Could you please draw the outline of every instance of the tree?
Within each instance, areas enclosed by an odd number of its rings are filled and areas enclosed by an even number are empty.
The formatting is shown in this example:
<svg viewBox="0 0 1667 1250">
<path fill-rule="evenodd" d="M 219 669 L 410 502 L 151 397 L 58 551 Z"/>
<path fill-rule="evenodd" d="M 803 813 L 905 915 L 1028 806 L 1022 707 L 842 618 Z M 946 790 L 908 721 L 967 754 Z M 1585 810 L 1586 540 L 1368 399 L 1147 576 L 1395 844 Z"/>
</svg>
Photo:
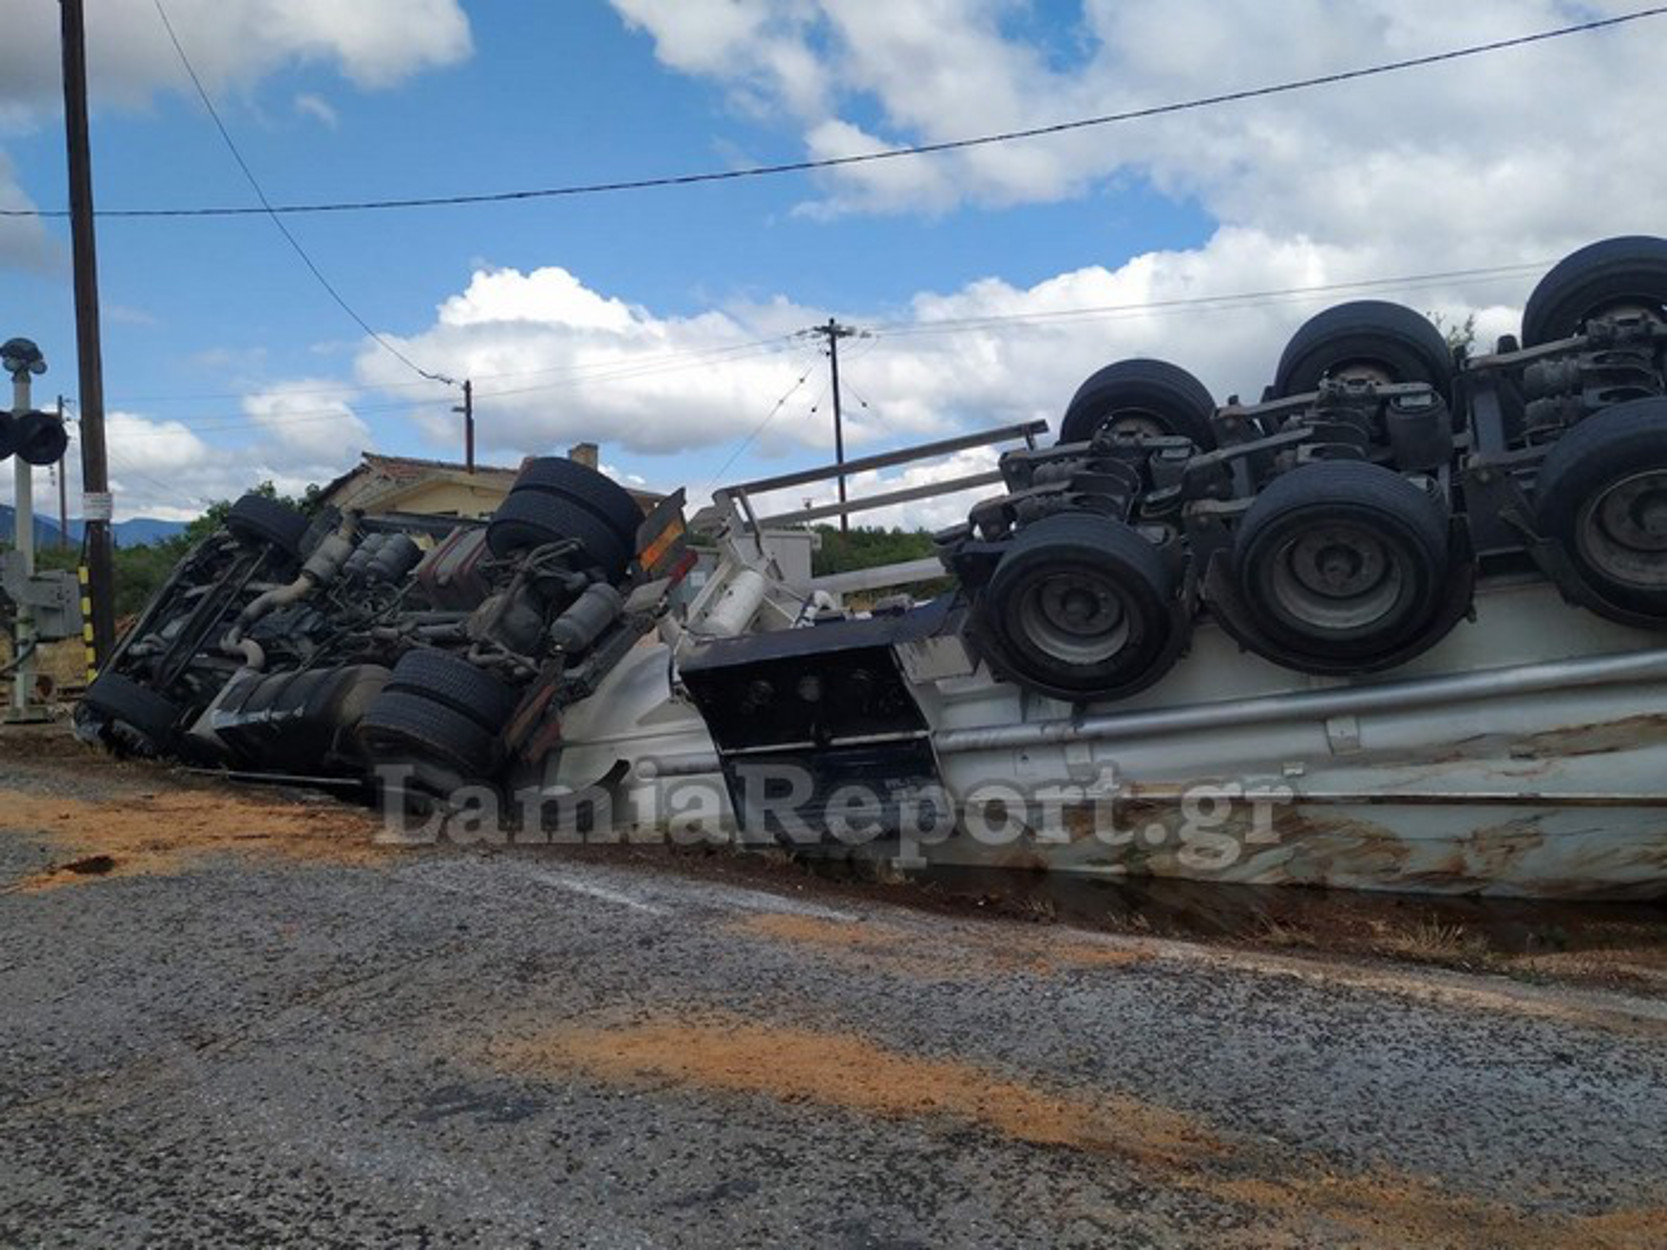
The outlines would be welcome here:
<svg viewBox="0 0 1667 1250">
<path fill-rule="evenodd" d="M 1469 313 L 1461 323 L 1448 323 L 1443 314 L 1432 311 L 1427 314 L 1428 319 L 1443 334 L 1450 352 L 1468 354 L 1475 343 L 1476 335 L 1476 316 L 1474 312 Z"/>
<path fill-rule="evenodd" d="M 853 528 L 846 534 L 833 526 L 817 526 L 821 544 L 813 558 L 813 573 L 817 576 L 851 571 L 930 557 L 934 551 L 930 533 L 924 530 L 906 531 L 896 528 Z"/>
</svg>

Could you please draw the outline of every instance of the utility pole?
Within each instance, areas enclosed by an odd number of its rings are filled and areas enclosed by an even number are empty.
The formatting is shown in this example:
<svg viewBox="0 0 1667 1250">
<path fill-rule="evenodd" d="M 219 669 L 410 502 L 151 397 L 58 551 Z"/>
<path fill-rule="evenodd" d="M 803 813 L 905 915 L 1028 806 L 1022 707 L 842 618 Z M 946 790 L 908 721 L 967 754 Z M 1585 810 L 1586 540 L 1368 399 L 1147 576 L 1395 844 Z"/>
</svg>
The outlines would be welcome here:
<svg viewBox="0 0 1667 1250">
<path fill-rule="evenodd" d="M 475 471 L 475 435 L 472 394 L 472 380 L 465 378 L 462 383 L 463 404 L 452 408 L 453 412 L 462 414 L 464 418 L 465 444 L 465 460 L 466 472 L 472 475 Z"/>
<path fill-rule="evenodd" d="M 67 549 L 70 543 L 68 524 L 67 493 L 67 473 L 63 462 L 59 461 L 52 469 L 57 478 L 59 501 L 59 549 Z M 57 398 L 56 413 L 60 425 L 64 425 L 64 397 L 60 394 Z"/>
<path fill-rule="evenodd" d="M 110 523 L 113 513 L 107 469 L 96 253 L 88 114 L 83 0 L 61 0 L 61 31 L 81 423 L 84 537 L 95 657 L 100 666 L 107 662 L 115 642 L 113 566 Z"/>
<path fill-rule="evenodd" d="M 843 439 L 841 392 L 840 388 L 837 344 L 840 339 L 855 336 L 860 331 L 840 324 L 831 316 L 826 324 L 814 327 L 808 332 L 825 337 L 827 342 L 831 374 L 831 387 L 835 438 L 836 464 L 843 467 L 845 461 Z M 839 501 L 843 506 L 847 501 L 847 481 L 842 472 L 837 479 Z M 842 533 L 849 533 L 849 516 L 844 512 L 840 513 L 840 528 Z"/>
</svg>

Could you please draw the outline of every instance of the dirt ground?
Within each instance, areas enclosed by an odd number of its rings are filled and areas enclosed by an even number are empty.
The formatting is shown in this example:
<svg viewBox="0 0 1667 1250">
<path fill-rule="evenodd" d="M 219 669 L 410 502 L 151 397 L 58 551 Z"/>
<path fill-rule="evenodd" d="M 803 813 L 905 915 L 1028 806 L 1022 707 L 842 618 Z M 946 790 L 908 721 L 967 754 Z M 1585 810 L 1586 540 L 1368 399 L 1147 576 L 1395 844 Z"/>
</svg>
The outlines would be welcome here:
<svg viewBox="0 0 1667 1250">
<path fill-rule="evenodd" d="M 1657 904 L 1590 904 L 1368 895 L 1302 889 L 1205 886 L 1190 882 L 1104 883 L 1034 873 L 944 869 L 904 877 L 845 862 L 796 861 L 775 853 L 605 844 L 562 848 L 570 856 L 724 879 L 785 883 L 840 897 L 881 900 L 930 911 L 1197 941 L 1297 955 L 1370 957 L 1456 969 L 1493 972 L 1526 981 L 1579 983 L 1667 997 L 1667 901 Z M 371 809 L 318 792 L 237 782 L 146 761 L 119 761 L 74 741 L 60 720 L 50 725 L 0 727 L 0 758 L 39 777 L 70 779 L 83 791 L 103 777 L 139 789 L 135 797 L 48 799 L 0 786 L 0 799 L 26 824 L 51 832 L 54 864 L 10 889 L 51 889 L 96 876 L 175 872 L 206 856 L 240 853 L 351 863 L 397 853 L 380 842 L 380 820 Z M 1048 937 L 1049 959 L 1062 959 L 1056 938 Z"/>
</svg>

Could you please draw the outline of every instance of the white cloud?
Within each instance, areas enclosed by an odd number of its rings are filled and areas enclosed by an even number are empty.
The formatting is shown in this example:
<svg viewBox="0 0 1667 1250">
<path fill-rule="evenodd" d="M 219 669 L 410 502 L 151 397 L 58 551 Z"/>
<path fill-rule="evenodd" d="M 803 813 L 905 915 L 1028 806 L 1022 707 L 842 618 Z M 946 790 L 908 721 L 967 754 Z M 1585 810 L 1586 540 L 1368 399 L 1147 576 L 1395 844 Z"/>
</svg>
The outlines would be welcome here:
<svg viewBox="0 0 1667 1250">
<path fill-rule="evenodd" d="M 855 452 L 1039 418 L 1055 423 L 1079 381 L 1109 361 L 1138 354 L 1166 357 L 1195 372 L 1221 401 L 1233 393 L 1258 398 L 1286 339 L 1309 315 L 1349 294 L 1268 294 L 1376 278 L 1384 272 L 1385 254 L 1229 227 L 1197 249 L 1144 254 L 1116 268 L 1092 265 L 1024 287 L 989 277 L 952 291 L 918 293 L 900 318 L 865 318 L 855 309 L 841 319 L 877 327 L 875 336 L 847 341 L 842 349 L 847 445 Z M 689 317 L 666 316 L 587 287 L 568 270 L 551 267 L 526 273 L 511 269 L 477 270 L 464 290 L 441 304 L 430 328 L 395 344 L 430 368 L 475 379 L 478 438 L 501 457 L 564 449 L 580 439 L 667 459 L 658 482 L 701 488 L 677 456 L 684 451 L 730 447 L 757 431 L 779 397 L 792 392 L 747 453 L 755 460 L 783 454 L 829 455 L 832 441 L 824 361 L 812 340 L 786 338 L 824 317 L 783 297 Z M 1518 307 L 1537 274 L 1519 271 L 1499 279 L 1437 280 L 1371 293 L 1460 321 L 1475 310 L 1484 341 L 1515 326 Z M 356 362 L 366 390 L 409 383 L 402 365 L 369 343 Z M 437 396 L 417 420 L 440 448 L 454 445 L 458 431 L 449 396 Z M 1195 301 L 1223 296 L 1253 297 L 1200 306 Z"/>
<path fill-rule="evenodd" d="M 46 272 L 61 267 L 65 259 L 62 250 L 47 232 L 42 219 L 30 217 L 0 217 L 0 268 L 11 267 L 29 271 Z M 0 149 L 0 208 L 32 210 L 38 207 L 17 182 L 13 164 L 4 151 Z"/>
<path fill-rule="evenodd" d="M 300 115 L 310 117 L 333 130 L 339 126 L 339 118 L 335 108 L 322 97 L 313 93 L 299 93 L 294 97 L 293 104 L 295 111 Z"/>
<path fill-rule="evenodd" d="M 211 90 L 248 85 L 281 68 L 301 64 L 325 64 L 363 88 L 387 87 L 425 69 L 454 64 L 472 52 L 469 23 L 456 0 L 357 0 L 349 5 L 332 0 L 167 0 L 168 15 L 197 70 Z M 139 105 L 157 90 L 190 90 L 153 5 L 136 0 L 88 0 L 87 13 L 88 79 L 96 101 Z M 52 109 L 60 98 L 59 6 L 45 3 L 13 5 L 0 46 L 0 101 L 13 108 Z"/>
<path fill-rule="evenodd" d="M 472 53 L 469 23 L 455 0 L 199 0 L 167 0 L 168 14 L 197 71 L 211 92 L 248 88 L 265 76 L 288 67 L 313 64 L 332 67 L 361 89 L 389 87 L 423 70 L 458 63 Z M 87 0 L 88 86 L 95 106 L 143 107 L 156 92 L 192 90 L 153 6 L 145 0 Z M 43 2 L 9 4 L 0 45 L 0 130 L 32 130 L 61 109 L 59 5 Z M 0 266 L 42 271 L 65 268 L 68 259 L 38 218 L 0 218 Z M 23 190 L 4 151 L 0 149 L 0 207 L 33 209 L 37 205 Z M 320 96 L 297 96 L 294 107 L 333 126 L 333 110 Z"/>
<path fill-rule="evenodd" d="M 854 456 L 967 430 L 1058 418 L 1079 382 L 1105 363 L 1135 354 L 1166 357 L 1198 374 L 1220 402 L 1235 392 L 1254 399 L 1271 376 L 1282 344 L 1303 320 L 1342 294 L 1266 295 L 1270 292 L 1374 278 L 1382 272 L 1378 253 L 1225 228 L 1198 249 L 1143 254 L 1116 268 L 1092 265 L 1024 287 L 989 277 L 946 292 L 920 292 L 893 318 L 842 310 L 841 319 L 876 331 L 842 344 L 847 449 Z M 644 457 L 641 472 L 657 489 L 685 485 L 698 508 L 715 460 L 750 436 L 754 441 L 724 476 L 733 482 L 768 471 L 768 462 L 790 452 L 801 463 L 833 458 L 826 362 L 813 340 L 786 338 L 825 316 L 782 297 L 687 317 L 668 316 L 590 288 L 566 269 L 482 269 L 439 307 L 428 330 L 393 343 L 428 367 L 475 379 L 481 458 L 512 462 L 522 454 L 561 453 L 580 440 Z M 348 469 L 371 438 L 360 414 L 387 401 L 364 403 L 317 376 L 268 387 L 244 399 L 247 428 L 209 432 L 126 412 L 110 418 L 120 515 L 185 516 L 268 478 L 290 493 Z M 1483 340 L 1515 327 L 1521 303 L 1537 274 L 1519 273 L 1499 281 L 1443 280 L 1380 294 L 1459 321 L 1474 310 Z M 454 455 L 460 433 L 452 391 L 412 392 L 409 374 L 381 348 L 365 342 L 355 364 L 363 394 L 385 391 L 443 455 Z M 908 487 L 988 468 L 994 454 L 977 449 L 937 462 L 851 478 L 854 496 Z M 982 491 L 862 513 L 859 523 L 936 529 L 959 520 Z M 767 503 L 776 511 L 833 498 L 828 483 Z M 1257 298 L 1199 305 L 1199 299 L 1255 293 Z M 696 462 L 686 453 L 703 450 L 719 454 Z"/>
<path fill-rule="evenodd" d="M 441 304 L 435 324 L 422 334 L 392 341 L 407 355 L 442 373 L 474 379 L 481 447 L 534 452 L 588 439 L 644 453 L 668 453 L 730 442 L 760 423 L 770 404 L 804 370 L 808 354 L 758 342 L 810 323 L 813 313 L 782 303 L 682 317 L 665 317 L 590 290 L 564 268 L 548 267 L 527 273 L 504 269 L 476 271 L 466 290 Z M 358 361 L 359 378 L 369 388 L 409 381 L 403 367 L 375 345 L 366 346 Z M 455 419 L 432 408 L 421 424 L 443 446 L 454 442 Z M 821 441 L 785 424 L 769 433 L 770 443 Z"/>
<path fill-rule="evenodd" d="M 242 398 L 242 411 L 281 448 L 310 455 L 314 464 L 327 466 L 343 455 L 353 458 L 371 443 L 370 430 L 355 413 L 349 401 L 339 395 L 339 385 L 322 378 L 294 379 Z"/>
<path fill-rule="evenodd" d="M 105 414 L 110 480 L 117 520 L 142 516 L 189 521 L 215 501 L 235 498 L 263 481 L 271 481 L 283 493 L 300 495 L 310 483 L 324 483 L 352 465 L 369 439 L 361 422 L 340 404 L 323 420 L 311 419 L 335 402 L 311 395 L 304 414 L 294 406 L 301 398 L 290 393 L 311 384 L 299 381 L 244 401 L 253 423 L 242 429 L 197 430 L 187 423 L 118 409 Z M 61 466 L 67 472 L 71 515 L 80 515 L 81 473 L 77 426 L 70 421 L 72 442 Z M 36 470 L 34 498 L 38 513 L 56 515 L 56 501 L 47 469 Z M 0 501 L 12 502 L 13 473 L 9 464 L 0 476 Z M 307 420 L 286 420 L 284 412 Z"/>
<path fill-rule="evenodd" d="M 943 155 L 846 167 L 820 175 L 825 194 L 807 209 L 813 213 L 939 211 L 962 201 L 996 206 L 1060 200 L 1133 174 L 1178 197 L 1194 197 L 1222 224 L 1381 253 L 1395 272 L 1489 264 L 1558 253 L 1594 236 L 1652 227 L 1653 206 L 1667 196 L 1667 164 L 1656 158 L 1652 129 L 1634 120 L 1652 109 L 1662 22 L 1645 23 L 1341 85 Z M 925 0 L 903 5 L 857 0 L 767 0 L 724 6 L 727 21 L 697 22 L 691 6 L 664 0 L 613 0 L 628 22 L 649 32 L 665 65 L 762 99 L 762 110 L 799 130 L 808 155 L 822 157 L 910 142 L 938 142 L 1195 98 L 1557 27 L 1589 13 L 1618 13 L 1633 7 L 1613 0 L 1577 8 L 1552 0 L 1490 0 L 1456 7 L 1431 0 L 1086 0 L 1077 30 L 1048 32 L 1072 54 L 1042 45 L 1011 0 Z M 783 44 L 814 67 L 807 92 L 768 68 L 784 60 Z"/>
</svg>

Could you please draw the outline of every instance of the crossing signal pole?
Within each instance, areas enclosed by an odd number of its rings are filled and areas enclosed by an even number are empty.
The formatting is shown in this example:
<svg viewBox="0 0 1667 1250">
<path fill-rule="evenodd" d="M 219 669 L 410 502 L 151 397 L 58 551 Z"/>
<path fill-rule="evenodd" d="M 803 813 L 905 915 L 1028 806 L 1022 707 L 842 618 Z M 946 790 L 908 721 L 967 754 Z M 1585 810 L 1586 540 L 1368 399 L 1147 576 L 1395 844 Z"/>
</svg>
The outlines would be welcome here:
<svg viewBox="0 0 1667 1250">
<path fill-rule="evenodd" d="M 840 324 L 831 316 L 827 323 L 812 328 L 809 333 L 821 336 L 826 339 L 831 373 L 831 388 L 835 438 L 836 464 L 842 468 L 845 462 L 843 438 L 841 389 L 839 380 L 838 347 L 839 340 L 857 335 L 861 331 Z M 847 502 L 847 481 L 842 472 L 837 478 L 838 498 L 842 505 Z M 842 533 L 849 533 L 849 516 L 841 511 L 840 528 Z"/>
</svg>

